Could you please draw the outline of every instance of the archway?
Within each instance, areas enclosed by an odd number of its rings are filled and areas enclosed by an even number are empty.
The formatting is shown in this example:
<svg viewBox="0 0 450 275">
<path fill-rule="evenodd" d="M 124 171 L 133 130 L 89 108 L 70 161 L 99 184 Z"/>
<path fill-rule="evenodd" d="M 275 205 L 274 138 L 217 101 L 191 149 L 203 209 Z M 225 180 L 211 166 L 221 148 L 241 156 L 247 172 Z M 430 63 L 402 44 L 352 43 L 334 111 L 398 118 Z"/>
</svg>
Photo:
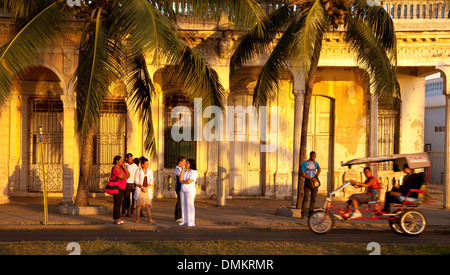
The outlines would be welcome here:
<svg viewBox="0 0 450 275">
<path fill-rule="evenodd" d="M 25 180 L 26 182 L 26 190 L 29 192 L 42 192 L 42 175 L 41 154 L 39 148 L 40 139 L 39 126 L 42 126 L 42 142 L 45 174 L 48 192 L 62 192 L 63 187 L 63 103 L 60 96 L 63 95 L 63 89 L 61 81 L 57 75 L 51 70 L 42 66 L 37 66 L 29 69 L 21 79 L 22 107 L 22 130 L 23 140 L 22 149 L 23 167 L 26 172 Z"/>
</svg>

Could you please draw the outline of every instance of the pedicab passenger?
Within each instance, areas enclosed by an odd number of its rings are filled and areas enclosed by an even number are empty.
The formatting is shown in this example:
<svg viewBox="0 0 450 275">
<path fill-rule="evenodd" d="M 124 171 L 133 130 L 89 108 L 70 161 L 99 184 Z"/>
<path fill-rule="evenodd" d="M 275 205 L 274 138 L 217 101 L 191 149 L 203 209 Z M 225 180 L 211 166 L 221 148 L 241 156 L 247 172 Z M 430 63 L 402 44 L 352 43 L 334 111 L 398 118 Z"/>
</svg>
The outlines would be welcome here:
<svg viewBox="0 0 450 275">
<path fill-rule="evenodd" d="M 367 203 L 372 200 L 377 199 L 375 193 L 378 192 L 379 184 L 377 178 L 373 176 L 370 167 L 364 167 L 364 174 L 366 177 L 366 181 L 363 183 L 352 180 L 352 185 L 356 185 L 362 187 L 367 187 L 367 193 L 360 193 L 351 195 L 347 203 L 346 209 L 350 209 L 351 205 L 355 209 L 350 216 L 349 219 L 354 219 L 362 217 L 362 215 L 357 205 Z"/>
<path fill-rule="evenodd" d="M 424 180 L 422 176 L 416 173 L 414 173 L 414 169 L 410 169 L 406 163 L 404 166 L 404 172 L 408 174 L 403 178 L 403 183 L 400 185 L 395 185 L 391 191 L 386 192 L 385 199 L 385 205 L 382 211 L 389 214 L 392 203 L 401 202 L 399 199 L 402 196 L 407 196 L 411 188 L 412 189 L 420 189 L 422 185 Z M 418 198 L 418 193 L 413 192 L 408 196 L 411 198 Z"/>
</svg>

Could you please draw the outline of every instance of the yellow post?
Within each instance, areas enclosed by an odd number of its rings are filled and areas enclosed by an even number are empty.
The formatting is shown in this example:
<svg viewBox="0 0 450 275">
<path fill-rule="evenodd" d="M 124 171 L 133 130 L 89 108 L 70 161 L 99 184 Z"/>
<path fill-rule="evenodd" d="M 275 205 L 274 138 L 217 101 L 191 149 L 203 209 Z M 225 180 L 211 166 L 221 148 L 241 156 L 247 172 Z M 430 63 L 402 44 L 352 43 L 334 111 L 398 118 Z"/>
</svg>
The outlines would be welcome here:
<svg viewBox="0 0 450 275">
<path fill-rule="evenodd" d="M 40 142 L 40 153 L 41 157 L 42 173 L 43 187 L 44 207 L 44 225 L 47 225 L 48 223 L 48 212 L 47 193 L 47 189 L 45 177 L 44 163 L 43 144 L 43 139 L 42 126 L 39 126 Z"/>
</svg>

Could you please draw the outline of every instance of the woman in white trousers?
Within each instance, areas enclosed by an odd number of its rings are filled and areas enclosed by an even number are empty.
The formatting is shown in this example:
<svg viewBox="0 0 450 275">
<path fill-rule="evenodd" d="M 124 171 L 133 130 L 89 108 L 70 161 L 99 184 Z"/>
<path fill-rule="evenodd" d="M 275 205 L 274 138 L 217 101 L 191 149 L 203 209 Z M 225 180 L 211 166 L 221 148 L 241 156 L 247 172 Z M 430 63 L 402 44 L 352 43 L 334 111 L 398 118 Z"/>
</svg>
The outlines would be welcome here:
<svg viewBox="0 0 450 275">
<path fill-rule="evenodd" d="M 180 225 L 195 226 L 195 211 L 194 202 L 196 194 L 196 189 L 195 185 L 198 175 L 196 167 L 195 159 L 188 159 L 186 162 L 186 169 L 182 171 L 180 177 L 182 185 L 180 193 L 181 200 L 182 218 L 182 222 L 178 224 Z"/>
</svg>

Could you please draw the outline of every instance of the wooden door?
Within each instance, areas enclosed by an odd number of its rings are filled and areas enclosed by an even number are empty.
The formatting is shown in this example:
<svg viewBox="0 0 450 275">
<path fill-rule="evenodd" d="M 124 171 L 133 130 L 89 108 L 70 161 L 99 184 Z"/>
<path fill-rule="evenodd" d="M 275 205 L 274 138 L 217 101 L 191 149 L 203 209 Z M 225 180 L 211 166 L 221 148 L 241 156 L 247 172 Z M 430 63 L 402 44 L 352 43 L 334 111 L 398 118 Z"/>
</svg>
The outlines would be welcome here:
<svg viewBox="0 0 450 275">
<path fill-rule="evenodd" d="M 232 95 L 232 103 L 234 107 L 242 106 L 245 112 L 238 114 L 236 107 L 235 109 L 233 136 L 234 140 L 230 142 L 230 194 L 240 196 L 258 196 L 262 195 L 261 171 L 261 159 L 259 131 L 258 118 L 250 114 L 250 109 L 252 105 L 252 94 Z"/>
<path fill-rule="evenodd" d="M 309 152 L 314 151 L 316 152 L 316 160 L 319 164 L 321 169 L 321 173 L 319 177 L 321 184 L 319 192 L 328 192 L 332 186 L 333 174 L 333 165 L 334 153 L 333 149 L 334 133 L 334 101 L 330 98 L 322 96 L 312 96 L 309 117 L 307 150 L 309 158 Z"/>
</svg>

